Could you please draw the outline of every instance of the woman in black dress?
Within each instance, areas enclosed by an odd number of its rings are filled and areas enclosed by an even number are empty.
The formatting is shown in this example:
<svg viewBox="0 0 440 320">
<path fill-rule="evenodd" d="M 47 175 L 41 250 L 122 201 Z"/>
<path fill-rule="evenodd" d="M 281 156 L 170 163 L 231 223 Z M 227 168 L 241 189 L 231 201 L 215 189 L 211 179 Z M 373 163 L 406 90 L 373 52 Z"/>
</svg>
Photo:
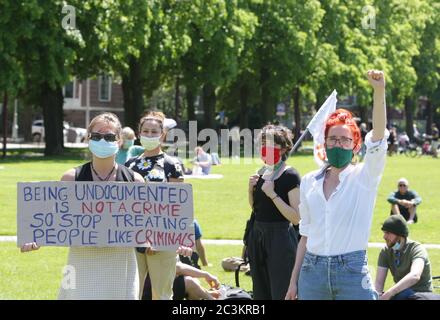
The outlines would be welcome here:
<svg viewBox="0 0 440 320">
<path fill-rule="evenodd" d="M 247 241 L 253 288 L 254 300 L 280 300 L 284 298 L 288 288 L 290 276 L 293 268 L 298 240 L 298 234 L 293 225 L 298 225 L 300 218 L 298 206 L 299 202 L 299 194 L 300 176 L 295 169 L 287 166 L 285 162 L 292 147 L 292 140 L 293 136 L 290 130 L 282 126 L 268 125 L 263 128 L 260 138 L 261 147 L 260 152 L 261 157 L 265 164 L 256 175 L 252 175 L 249 180 L 249 202 L 252 209 L 252 223 Z"/>
</svg>

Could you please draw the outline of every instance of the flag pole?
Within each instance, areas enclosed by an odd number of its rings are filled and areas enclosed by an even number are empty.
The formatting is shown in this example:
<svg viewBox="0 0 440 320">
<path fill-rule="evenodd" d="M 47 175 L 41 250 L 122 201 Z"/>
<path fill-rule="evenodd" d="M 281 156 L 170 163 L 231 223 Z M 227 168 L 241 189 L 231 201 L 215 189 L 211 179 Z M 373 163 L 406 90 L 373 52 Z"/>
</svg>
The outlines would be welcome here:
<svg viewBox="0 0 440 320">
<path fill-rule="evenodd" d="M 315 114 L 312 119 L 307 126 L 303 133 L 299 138 L 289 153 L 289 156 L 293 154 L 296 150 L 301 142 L 309 132 L 313 137 L 316 141 L 316 126 L 325 121 L 328 115 L 335 110 L 336 102 L 336 97 L 337 93 L 335 89 L 333 92 L 328 96 L 326 100 Z M 334 104 L 331 103 L 334 102 Z"/>
<path fill-rule="evenodd" d="M 310 129 L 306 128 L 295 144 L 292 149 L 289 153 L 289 157 L 290 156 L 295 152 L 299 145 L 309 132 L 309 130 Z"/>
</svg>

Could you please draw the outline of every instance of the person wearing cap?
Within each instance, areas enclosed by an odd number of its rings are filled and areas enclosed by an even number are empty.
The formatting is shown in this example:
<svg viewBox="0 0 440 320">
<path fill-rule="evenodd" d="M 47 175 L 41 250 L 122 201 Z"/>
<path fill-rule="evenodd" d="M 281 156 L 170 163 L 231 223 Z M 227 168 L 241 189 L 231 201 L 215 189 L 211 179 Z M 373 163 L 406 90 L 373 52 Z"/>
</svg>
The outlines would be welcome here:
<svg viewBox="0 0 440 320">
<path fill-rule="evenodd" d="M 405 219 L 400 215 L 392 215 L 385 220 L 382 227 L 383 235 L 386 245 L 381 251 L 379 255 L 375 287 L 380 296 L 380 300 L 402 300 L 409 299 L 419 292 L 432 292 L 431 268 L 429 258 L 426 249 L 419 243 L 408 238 L 409 231 Z M 384 293 L 383 290 L 388 271 L 390 270 L 395 284 Z"/>
<path fill-rule="evenodd" d="M 417 206 L 421 203 L 422 199 L 414 190 L 409 190 L 409 181 L 405 178 L 401 178 L 398 182 L 398 190 L 391 193 L 387 200 L 391 205 L 391 215 L 401 215 L 404 217 L 408 224 L 416 223 L 418 218 L 416 211 Z"/>
</svg>

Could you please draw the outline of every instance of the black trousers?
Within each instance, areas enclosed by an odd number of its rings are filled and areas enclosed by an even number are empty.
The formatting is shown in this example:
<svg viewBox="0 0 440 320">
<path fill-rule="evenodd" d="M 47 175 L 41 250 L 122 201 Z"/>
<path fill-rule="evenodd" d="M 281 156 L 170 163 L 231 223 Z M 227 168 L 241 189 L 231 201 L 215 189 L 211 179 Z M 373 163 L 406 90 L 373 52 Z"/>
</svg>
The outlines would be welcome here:
<svg viewBox="0 0 440 320">
<path fill-rule="evenodd" d="M 399 205 L 399 209 L 401 214 L 407 222 L 409 220 L 410 216 L 409 210 L 408 209 L 404 207 Z M 418 219 L 417 212 L 414 217 L 414 223 L 417 223 Z M 393 213 L 394 212 L 390 211 L 390 215 L 393 215 Z"/>
<path fill-rule="evenodd" d="M 175 277 L 173 284 L 173 300 L 183 300 L 187 297 L 186 294 L 186 288 L 183 275 L 180 275 Z M 142 300 L 152 300 L 152 295 L 151 280 L 148 274 L 147 275 L 145 281 L 143 293 L 142 298 Z"/>
<path fill-rule="evenodd" d="M 286 294 L 289 286 L 291 274 L 294 266 L 298 241 L 298 236 L 297 232 L 289 222 L 263 222 L 255 221 L 249 235 L 248 246 L 248 253 L 253 284 L 253 298 L 256 300 L 284 300 Z"/>
</svg>

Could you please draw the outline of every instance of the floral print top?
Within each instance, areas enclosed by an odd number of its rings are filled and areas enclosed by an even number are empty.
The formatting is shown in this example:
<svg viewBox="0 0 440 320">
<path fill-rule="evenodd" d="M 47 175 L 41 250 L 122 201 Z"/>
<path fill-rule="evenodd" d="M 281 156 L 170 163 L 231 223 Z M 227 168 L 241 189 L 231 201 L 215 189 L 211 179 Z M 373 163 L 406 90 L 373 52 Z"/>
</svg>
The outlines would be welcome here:
<svg viewBox="0 0 440 320">
<path fill-rule="evenodd" d="M 179 178 L 183 177 L 183 171 L 181 166 L 177 158 L 172 157 L 163 153 L 156 156 L 146 158 L 141 156 L 129 159 L 125 164 L 125 166 L 140 174 L 146 181 L 157 182 L 167 182 L 171 178 Z"/>
</svg>

